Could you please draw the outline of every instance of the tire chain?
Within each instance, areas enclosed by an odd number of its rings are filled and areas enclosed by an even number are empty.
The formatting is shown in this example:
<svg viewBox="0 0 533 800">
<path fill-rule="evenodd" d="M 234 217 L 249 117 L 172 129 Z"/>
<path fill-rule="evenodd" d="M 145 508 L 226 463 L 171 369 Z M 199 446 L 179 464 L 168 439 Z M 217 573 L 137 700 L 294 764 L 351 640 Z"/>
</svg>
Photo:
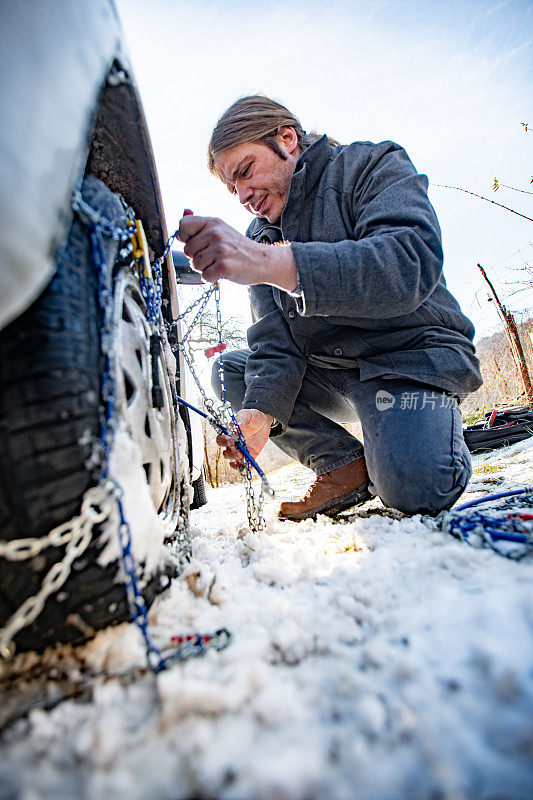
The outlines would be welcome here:
<svg viewBox="0 0 533 800">
<path fill-rule="evenodd" d="M 85 492 L 79 515 L 53 529 L 45 537 L 0 541 L 0 556 L 11 561 L 29 560 L 47 548 L 66 546 L 65 554 L 60 562 L 55 562 L 45 576 L 38 592 L 24 601 L 0 630 L 0 660 L 11 661 L 17 651 L 13 640 L 18 632 L 32 623 L 42 611 L 47 599 L 61 588 L 70 574 L 73 562 L 86 550 L 92 539 L 94 526 L 105 521 L 117 506 L 121 519 L 119 537 L 122 548 L 123 564 L 127 577 L 127 592 L 132 619 L 141 630 L 146 643 L 148 664 L 155 673 L 163 670 L 171 663 L 192 656 L 204 654 L 208 648 L 222 649 L 229 644 L 232 635 L 224 628 L 209 636 L 196 635 L 189 637 L 187 643 L 165 657 L 152 642 L 147 630 L 148 622 L 146 605 L 139 588 L 136 567 L 131 548 L 131 535 L 128 524 L 123 515 L 120 487 L 107 476 L 109 454 L 113 437 L 113 393 L 110 372 L 110 355 L 113 349 L 111 323 L 109 312 L 110 276 L 101 239 L 102 233 L 126 244 L 131 236 L 131 225 L 124 229 L 114 226 L 83 200 L 80 192 L 75 192 L 72 209 L 89 229 L 94 264 L 98 272 L 99 280 L 98 295 L 103 314 L 102 344 L 107 366 L 102 382 L 103 398 L 106 405 L 106 418 L 101 435 L 104 457 L 100 482 Z M 176 236 L 176 232 L 168 241 L 163 254 L 154 264 L 154 282 L 143 281 L 139 270 L 141 288 L 147 309 L 147 318 L 152 325 L 156 325 L 160 314 L 162 283 L 161 266 Z"/>
<path fill-rule="evenodd" d="M 120 518 L 119 535 L 127 596 L 131 619 L 141 633 L 145 642 L 147 662 L 154 674 L 164 670 L 172 663 L 193 656 L 203 655 L 209 648 L 222 649 L 229 644 L 232 635 L 225 629 L 220 629 L 209 635 L 194 634 L 186 644 L 165 656 L 153 641 L 148 628 L 148 610 L 140 588 L 140 583 L 132 547 L 131 529 L 124 513 L 121 487 L 112 480 L 116 491 L 118 512 Z M 103 323 L 103 349 L 106 361 L 104 385 L 107 389 L 106 406 L 106 418 L 102 427 L 101 439 L 105 452 L 102 478 L 108 478 L 109 456 L 114 436 L 115 389 L 111 364 L 114 351 L 112 326 L 106 296 L 111 291 L 110 284 L 111 277 L 106 260 L 102 239 L 102 232 L 109 233 L 100 222 L 91 222 L 89 228 L 94 263 L 98 272 Z M 161 310 L 162 276 L 161 265 L 177 233 L 170 237 L 163 255 L 154 263 L 153 272 L 155 280 L 145 279 L 143 259 L 136 260 L 141 289 L 146 306 L 146 317 L 153 331 L 160 335 L 158 327 L 162 323 Z M 129 239 L 129 230 L 115 229 L 115 238 Z"/>
<path fill-rule="evenodd" d="M 180 316 L 180 320 L 193 310 L 198 309 L 184 336 L 179 339 L 177 348 L 181 353 L 201 396 L 203 404 L 208 413 L 207 419 L 211 426 L 219 433 L 226 433 L 231 430 L 235 431 L 234 438 L 242 445 L 246 446 L 246 442 L 231 406 L 226 397 L 226 392 L 223 359 L 219 359 L 219 374 L 221 385 L 221 401 L 217 409 L 212 399 L 206 394 L 185 346 L 186 340 L 214 292 L 217 326 L 218 344 L 222 344 L 222 321 L 220 305 L 220 289 L 217 283 L 204 291 Z M 254 533 L 265 530 L 266 526 L 263 514 L 264 496 L 265 492 L 271 496 L 275 496 L 266 479 L 262 475 L 259 493 L 256 497 L 252 483 L 252 474 L 249 460 L 244 456 L 244 463 L 239 470 L 244 479 L 245 484 L 247 517 L 250 528 Z"/>
<path fill-rule="evenodd" d="M 116 504 L 115 490 L 108 483 L 90 488 L 84 495 L 80 514 L 53 529 L 47 536 L 40 539 L 29 538 L 0 543 L 0 556 L 12 561 L 19 561 L 31 558 L 49 547 L 67 546 L 62 561 L 54 563 L 44 578 L 40 590 L 34 595 L 25 600 L 0 631 L 0 657 L 7 660 L 14 656 L 15 650 L 13 640 L 18 632 L 32 623 L 40 614 L 48 597 L 59 590 L 69 576 L 73 562 L 85 551 L 91 542 L 94 525 L 104 522 L 110 515 Z"/>
<path fill-rule="evenodd" d="M 453 507 L 436 519 L 437 528 L 452 535 L 471 546 L 479 546 L 493 550 L 497 554 L 511 560 L 518 561 L 533 553 L 533 522 L 527 517 L 521 518 L 520 513 L 531 509 L 533 505 L 533 486 L 528 486 L 513 496 L 501 499 L 488 497 L 486 502 L 490 504 L 486 511 L 474 510 L 454 511 Z M 498 546 L 498 539 L 505 538 L 505 534 L 513 534 L 516 538 L 514 545 L 509 542 L 503 547 Z M 471 541 L 471 537 L 479 536 L 479 545 Z M 482 505 L 483 497 L 477 505 Z"/>
</svg>

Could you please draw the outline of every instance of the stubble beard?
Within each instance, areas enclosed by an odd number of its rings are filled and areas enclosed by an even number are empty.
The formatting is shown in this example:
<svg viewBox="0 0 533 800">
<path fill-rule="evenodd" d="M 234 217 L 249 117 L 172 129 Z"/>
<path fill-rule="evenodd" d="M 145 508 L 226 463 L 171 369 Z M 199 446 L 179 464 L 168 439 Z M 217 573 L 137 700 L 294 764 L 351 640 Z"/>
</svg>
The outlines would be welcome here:
<svg viewBox="0 0 533 800">
<path fill-rule="evenodd" d="M 275 214 L 275 218 L 267 217 L 268 221 L 272 224 L 279 224 L 283 211 L 285 208 L 287 203 L 290 187 L 292 174 L 292 170 L 279 176 L 268 191 L 267 202 L 268 204 L 269 199 L 274 198 L 276 209 L 273 213 Z"/>
</svg>

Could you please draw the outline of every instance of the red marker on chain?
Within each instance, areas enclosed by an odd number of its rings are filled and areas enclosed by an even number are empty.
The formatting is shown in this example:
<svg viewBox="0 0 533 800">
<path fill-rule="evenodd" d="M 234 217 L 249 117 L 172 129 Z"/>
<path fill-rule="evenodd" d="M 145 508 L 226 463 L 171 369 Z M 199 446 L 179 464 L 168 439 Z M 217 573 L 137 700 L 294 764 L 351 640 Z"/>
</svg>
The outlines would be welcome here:
<svg viewBox="0 0 533 800">
<path fill-rule="evenodd" d="M 217 353 L 223 352 L 226 348 L 226 344 L 221 342 L 218 345 L 211 347 L 205 349 L 204 352 L 207 358 L 211 358 Z"/>
</svg>

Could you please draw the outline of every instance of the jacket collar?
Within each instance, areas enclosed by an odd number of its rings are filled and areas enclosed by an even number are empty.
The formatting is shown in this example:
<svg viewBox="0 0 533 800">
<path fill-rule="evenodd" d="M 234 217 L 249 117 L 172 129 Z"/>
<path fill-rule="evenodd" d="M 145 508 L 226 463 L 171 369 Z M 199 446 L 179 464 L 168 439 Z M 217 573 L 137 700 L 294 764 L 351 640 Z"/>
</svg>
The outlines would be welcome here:
<svg viewBox="0 0 533 800">
<path fill-rule="evenodd" d="M 264 239 L 268 240 L 271 244 L 282 240 L 282 231 L 280 226 L 269 222 L 266 218 L 259 217 L 253 220 L 248 229 L 247 234 L 251 236 L 254 240 L 259 241 Z"/>
<path fill-rule="evenodd" d="M 302 186 L 305 198 L 313 193 L 320 178 L 325 168 L 331 157 L 332 148 L 329 143 L 327 135 L 324 135 L 302 152 L 298 160 L 291 181 L 291 189 L 292 187 L 292 182 L 302 180 Z M 302 172 L 302 178 L 299 177 Z"/>
<path fill-rule="evenodd" d="M 331 156 L 331 147 L 326 134 L 305 150 L 298 159 L 291 181 L 288 199 L 281 218 L 281 224 L 285 236 L 292 238 L 298 230 L 302 204 L 304 200 L 314 192 L 321 176 Z"/>
</svg>

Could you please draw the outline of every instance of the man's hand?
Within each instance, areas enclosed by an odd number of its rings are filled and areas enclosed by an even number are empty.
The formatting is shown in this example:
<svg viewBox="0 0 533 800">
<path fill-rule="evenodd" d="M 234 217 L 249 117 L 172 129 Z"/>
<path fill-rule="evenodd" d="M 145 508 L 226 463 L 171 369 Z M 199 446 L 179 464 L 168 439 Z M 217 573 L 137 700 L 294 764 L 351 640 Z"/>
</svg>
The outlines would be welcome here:
<svg viewBox="0 0 533 800">
<path fill-rule="evenodd" d="M 207 281 L 213 283 L 222 278 L 227 279 L 239 284 L 252 285 L 265 283 L 276 286 L 290 292 L 296 289 L 298 281 L 296 263 L 290 246 L 274 246 L 257 243 L 243 236 L 220 219 L 187 215 L 181 219 L 178 231 L 179 238 L 185 245 L 184 252 L 192 261 L 192 266 L 202 273 L 202 277 Z"/>
<path fill-rule="evenodd" d="M 237 421 L 245 438 L 247 447 L 251 455 L 254 459 L 260 454 L 269 438 L 271 425 L 274 419 L 271 416 L 256 409 L 243 409 L 236 414 Z M 216 439 L 217 444 L 224 448 L 223 456 L 230 461 L 230 466 L 237 470 L 243 462 L 243 455 L 237 448 L 234 441 L 230 436 L 223 434 L 219 434 Z"/>
</svg>

